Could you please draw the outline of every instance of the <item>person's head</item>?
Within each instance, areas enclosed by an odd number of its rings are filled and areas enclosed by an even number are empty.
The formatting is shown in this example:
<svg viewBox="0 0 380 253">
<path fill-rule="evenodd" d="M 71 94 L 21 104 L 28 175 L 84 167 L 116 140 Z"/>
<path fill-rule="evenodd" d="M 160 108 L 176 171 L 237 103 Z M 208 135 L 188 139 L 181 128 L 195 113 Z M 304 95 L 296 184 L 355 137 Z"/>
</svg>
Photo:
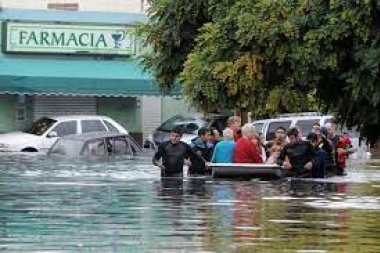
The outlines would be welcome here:
<svg viewBox="0 0 380 253">
<path fill-rule="evenodd" d="M 210 129 L 206 128 L 207 127 L 203 127 L 199 129 L 198 132 L 198 137 L 203 141 L 208 141 L 210 138 Z"/>
<path fill-rule="evenodd" d="M 170 136 L 170 142 L 173 144 L 175 144 L 179 143 L 183 133 L 182 128 L 178 126 L 174 127 L 171 131 Z"/>
<path fill-rule="evenodd" d="M 233 135 L 233 131 L 231 129 L 227 128 L 224 130 L 223 131 L 223 138 L 225 141 L 229 141 L 234 140 Z"/>
<path fill-rule="evenodd" d="M 275 136 L 276 140 L 281 141 L 283 141 L 286 137 L 286 129 L 283 127 L 281 126 L 277 128 L 275 134 Z"/>
<path fill-rule="evenodd" d="M 241 129 L 242 134 L 243 138 L 245 138 L 251 140 L 254 138 L 256 137 L 254 136 L 258 134 L 257 133 L 254 126 L 252 124 L 246 123 Z"/>
<path fill-rule="evenodd" d="M 306 139 L 314 146 L 312 147 L 316 147 L 317 146 L 319 142 L 319 138 L 317 134 L 315 133 L 309 133 Z"/>
<path fill-rule="evenodd" d="M 325 125 L 327 132 L 327 137 L 332 138 L 335 136 L 335 127 L 333 123 L 326 123 Z"/>
<path fill-rule="evenodd" d="M 295 127 L 296 129 L 297 127 L 298 133 L 298 139 L 301 140 L 303 135 L 303 133 L 301 129 L 297 124 Z"/>
<path fill-rule="evenodd" d="M 237 116 L 232 116 L 228 118 L 227 123 L 228 127 L 235 131 L 239 130 L 241 127 L 241 117 Z"/>
<path fill-rule="evenodd" d="M 214 142 L 213 143 L 217 142 L 220 138 L 220 134 L 218 130 L 214 127 L 211 127 L 210 130 L 210 142 Z"/>
<path fill-rule="evenodd" d="M 316 123 L 313 123 L 311 131 L 311 133 L 317 133 L 320 129 L 320 124 L 318 122 L 314 122 Z"/>
<path fill-rule="evenodd" d="M 289 142 L 295 142 L 299 141 L 299 131 L 297 127 L 293 127 L 289 129 L 287 133 L 287 136 L 289 140 Z"/>
</svg>

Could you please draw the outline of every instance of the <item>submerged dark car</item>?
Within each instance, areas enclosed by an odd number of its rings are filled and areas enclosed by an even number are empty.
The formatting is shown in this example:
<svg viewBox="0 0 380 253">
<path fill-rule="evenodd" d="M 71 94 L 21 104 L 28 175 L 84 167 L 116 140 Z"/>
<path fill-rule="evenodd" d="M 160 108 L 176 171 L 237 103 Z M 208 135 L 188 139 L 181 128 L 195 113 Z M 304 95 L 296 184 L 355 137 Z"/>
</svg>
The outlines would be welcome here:
<svg viewBox="0 0 380 253">
<path fill-rule="evenodd" d="M 132 137 L 127 134 L 112 132 L 92 132 L 89 133 L 70 135 L 65 136 L 57 140 L 54 145 L 50 149 L 48 154 L 55 154 L 69 156 L 81 156 L 79 155 L 88 156 L 131 156 L 131 157 L 144 155 L 141 147 L 134 141 Z"/>
<path fill-rule="evenodd" d="M 210 115 L 206 117 L 186 116 L 182 116 L 178 115 L 172 117 L 167 120 L 154 131 L 148 138 L 144 143 L 144 148 L 153 148 L 157 146 L 163 142 L 169 140 L 170 132 L 174 127 L 179 126 L 184 130 L 184 134 L 181 140 L 187 143 L 190 143 L 192 139 L 197 137 L 198 130 L 202 127 L 206 127 L 208 128 L 213 127 L 217 129 L 221 134 L 223 129 L 227 128 L 227 121 L 230 115 Z"/>
</svg>

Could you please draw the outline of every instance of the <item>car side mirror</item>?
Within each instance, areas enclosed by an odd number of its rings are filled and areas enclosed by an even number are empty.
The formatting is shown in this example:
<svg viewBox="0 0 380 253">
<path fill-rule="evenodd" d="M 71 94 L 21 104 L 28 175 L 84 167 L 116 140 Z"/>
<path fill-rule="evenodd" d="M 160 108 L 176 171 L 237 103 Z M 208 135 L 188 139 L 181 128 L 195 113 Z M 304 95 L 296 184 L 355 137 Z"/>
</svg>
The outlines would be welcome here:
<svg viewBox="0 0 380 253">
<path fill-rule="evenodd" d="M 52 131 L 46 136 L 49 138 L 59 137 L 58 136 L 58 135 L 56 131 Z"/>
</svg>

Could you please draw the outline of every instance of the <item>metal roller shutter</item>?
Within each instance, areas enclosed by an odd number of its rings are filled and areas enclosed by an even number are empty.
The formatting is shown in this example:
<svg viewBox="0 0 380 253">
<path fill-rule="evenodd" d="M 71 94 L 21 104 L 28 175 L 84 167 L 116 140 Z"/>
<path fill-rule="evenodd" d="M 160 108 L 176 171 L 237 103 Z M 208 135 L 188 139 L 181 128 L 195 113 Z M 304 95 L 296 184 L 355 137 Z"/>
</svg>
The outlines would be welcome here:
<svg viewBox="0 0 380 253">
<path fill-rule="evenodd" d="M 143 137 L 144 141 L 161 123 L 161 97 L 145 97 L 145 96 L 141 98 L 141 111 L 142 119 Z"/>
<path fill-rule="evenodd" d="M 96 97 L 91 97 L 69 96 L 35 96 L 34 98 L 33 115 L 35 120 L 40 118 L 44 116 L 50 117 L 54 116 L 69 115 L 97 115 L 97 102 Z"/>
</svg>

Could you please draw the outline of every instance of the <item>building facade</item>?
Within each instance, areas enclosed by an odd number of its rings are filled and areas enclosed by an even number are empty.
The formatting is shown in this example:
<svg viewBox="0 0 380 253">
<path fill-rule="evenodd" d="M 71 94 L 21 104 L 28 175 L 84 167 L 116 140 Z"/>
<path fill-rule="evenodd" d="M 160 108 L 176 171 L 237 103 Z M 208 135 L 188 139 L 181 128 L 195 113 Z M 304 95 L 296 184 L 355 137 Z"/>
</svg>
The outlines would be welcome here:
<svg viewBox="0 0 380 253">
<path fill-rule="evenodd" d="M 47 10 L 60 10 L 83 11 L 90 11 L 113 12 L 126 12 L 139 13 L 144 12 L 147 6 L 147 0 L 2 0 L 0 3 L 0 7 L 5 8 L 19 8 L 24 9 Z"/>
<path fill-rule="evenodd" d="M 134 36 L 134 23 L 146 21 L 145 13 L 132 13 L 42 10 L 20 9 L 11 9 L 3 8 L 0 12 L 0 20 L 2 27 L 0 62 L 0 132 L 5 132 L 22 129 L 33 121 L 44 116 L 96 114 L 110 116 L 133 134 L 140 143 L 154 129 L 163 121 L 175 114 L 186 114 L 195 112 L 183 100 L 179 99 L 179 90 L 173 92 L 173 96 L 163 97 L 149 75 L 143 72 L 136 58 L 139 51 L 138 41 Z"/>
</svg>

